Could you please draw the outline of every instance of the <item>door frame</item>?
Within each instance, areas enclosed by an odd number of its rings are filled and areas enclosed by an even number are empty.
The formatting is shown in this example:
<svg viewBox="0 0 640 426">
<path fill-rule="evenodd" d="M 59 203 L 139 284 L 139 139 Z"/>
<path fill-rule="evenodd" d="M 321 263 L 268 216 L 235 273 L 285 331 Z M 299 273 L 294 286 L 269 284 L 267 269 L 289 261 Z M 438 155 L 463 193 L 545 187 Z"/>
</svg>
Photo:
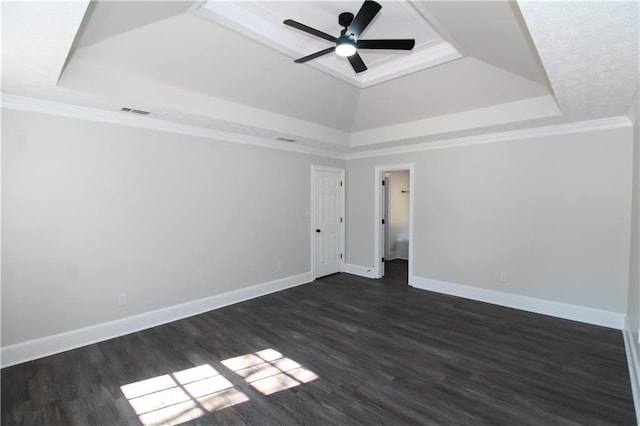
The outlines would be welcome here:
<svg viewBox="0 0 640 426">
<path fill-rule="evenodd" d="M 311 267 L 312 279 L 316 280 L 315 245 L 315 210 L 316 200 L 315 175 L 317 171 L 336 172 L 340 173 L 340 177 L 342 184 L 339 197 L 341 203 L 340 214 L 343 219 L 340 226 L 340 249 L 343 256 L 340 262 L 340 272 L 344 272 L 346 259 L 345 242 L 345 227 L 346 223 L 345 208 L 345 192 L 346 184 L 344 168 L 340 168 L 311 164 L 311 182 L 310 186 L 311 190 L 310 203 L 310 224 L 309 228 L 310 238 Z"/>
<path fill-rule="evenodd" d="M 390 243 L 388 239 L 389 223 L 389 208 L 390 210 L 389 201 L 390 201 L 389 194 L 390 196 L 389 189 L 391 180 L 390 176 L 386 176 L 388 172 L 383 172 L 383 180 L 385 183 L 384 188 L 382 188 L 381 199 L 382 204 L 381 209 L 381 217 L 385 222 L 382 227 L 381 234 L 381 256 L 388 260 L 388 256 L 390 253 Z M 384 277 L 385 271 L 385 261 L 381 265 L 381 271 L 380 275 Z"/>
<path fill-rule="evenodd" d="M 382 278 L 384 272 L 381 253 L 383 253 L 383 240 L 382 236 L 383 230 L 383 226 L 381 222 L 382 215 L 384 190 L 381 183 L 384 179 L 384 173 L 388 172 L 409 170 L 409 248 L 408 271 L 408 284 L 413 285 L 414 232 L 414 184 L 415 178 L 414 163 L 400 163 L 402 164 L 381 165 L 375 166 L 374 173 L 374 257 L 373 262 L 374 268 L 373 272 L 375 278 Z"/>
</svg>

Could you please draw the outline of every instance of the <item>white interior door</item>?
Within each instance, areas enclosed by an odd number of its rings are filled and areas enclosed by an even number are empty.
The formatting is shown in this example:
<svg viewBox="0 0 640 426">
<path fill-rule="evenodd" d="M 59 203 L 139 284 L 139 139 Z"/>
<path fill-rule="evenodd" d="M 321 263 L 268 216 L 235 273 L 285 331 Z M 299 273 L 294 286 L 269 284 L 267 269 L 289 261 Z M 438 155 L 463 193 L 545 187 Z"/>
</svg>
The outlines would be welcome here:
<svg viewBox="0 0 640 426">
<path fill-rule="evenodd" d="M 343 248 L 344 235 L 343 208 L 343 178 L 344 170 L 314 169 L 313 173 L 314 191 L 314 210 L 313 233 L 314 255 L 314 274 L 316 278 L 339 272 L 341 272 L 344 259 Z"/>
</svg>

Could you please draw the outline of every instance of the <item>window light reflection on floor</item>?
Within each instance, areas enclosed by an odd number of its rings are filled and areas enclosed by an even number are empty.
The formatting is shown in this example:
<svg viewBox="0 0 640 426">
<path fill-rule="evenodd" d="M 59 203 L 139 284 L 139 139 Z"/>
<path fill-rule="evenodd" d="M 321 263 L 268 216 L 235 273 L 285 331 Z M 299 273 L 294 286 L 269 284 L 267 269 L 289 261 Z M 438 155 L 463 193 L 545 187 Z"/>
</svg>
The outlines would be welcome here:
<svg viewBox="0 0 640 426">
<path fill-rule="evenodd" d="M 121 390 L 144 425 L 176 425 L 202 416 L 207 412 L 211 412 L 250 400 L 245 394 L 238 390 L 225 378 L 209 365 L 205 364 L 197 367 L 121 386 Z"/>
<path fill-rule="evenodd" d="M 121 390 L 143 425 L 177 425 L 203 416 L 208 412 L 212 412 L 248 401 L 249 397 L 235 387 L 232 383 L 209 364 L 203 365 L 121 386 Z M 222 365 L 241 377 L 252 387 L 263 394 L 268 395 L 313 381 L 318 378 L 316 374 L 272 348 L 232 358 L 222 361 Z"/>
<path fill-rule="evenodd" d="M 318 378 L 316 374 L 289 358 L 285 357 L 279 352 L 273 349 L 266 349 L 257 352 L 232 358 L 222 361 L 223 365 L 233 371 L 240 376 L 253 387 L 264 395 L 268 395 L 306 383 L 310 382 Z"/>
</svg>

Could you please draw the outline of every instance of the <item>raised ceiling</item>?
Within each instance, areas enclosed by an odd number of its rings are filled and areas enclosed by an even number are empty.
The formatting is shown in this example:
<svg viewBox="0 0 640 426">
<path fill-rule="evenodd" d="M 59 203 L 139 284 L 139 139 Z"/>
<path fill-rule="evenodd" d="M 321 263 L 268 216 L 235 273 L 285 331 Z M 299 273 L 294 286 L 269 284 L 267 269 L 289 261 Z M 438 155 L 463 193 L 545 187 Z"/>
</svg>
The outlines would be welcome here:
<svg viewBox="0 0 640 426">
<path fill-rule="evenodd" d="M 408 38 L 415 39 L 415 47 L 410 51 L 362 50 L 360 54 L 368 67 L 367 72 L 356 74 L 346 59 L 335 55 L 324 55 L 308 64 L 357 87 L 366 87 L 417 71 L 438 65 L 461 57 L 457 50 L 444 40 L 417 9 L 406 0 L 397 0 L 392 2 L 387 2 L 362 35 L 363 39 L 391 39 Z M 331 47 L 333 43 L 283 25 L 283 20 L 292 18 L 306 25 L 337 37 L 342 29 L 338 22 L 338 15 L 344 11 L 356 15 L 363 3 L 350 1 L 312 2 L 259 2 L 255 1 L 225 2 L 211 0 L 204 3 L 197 12 L 212 20 L 289 56 L 300 57 Z"/>
<path fill-rule="evenodd" d="M 504 1 L 438 2 L 382 2 L 382 10 L 366 31 L 367 38 L 417 38 L 415 53 L 362 53 L 370 69 L 357 77 L 345 61 L 333 55 L 303 64 L 294 64 L 293 59 L 326 47 L 325 42 L 280 24 L 283 18 L 291 18 L 334 35 L 338 33 L 337 15 L 343 11 L 358 12 L 361 2 L 299 2 L 211 1 L 207 2 L 127 1 L 2 3 L 2 93 L 37 98 L 112 111 L 128 106 L 151 111 L 150 118 L 268 139 L 283 136 L 298 140 L 298 144 L 345 152 L 442 140 L 460 136 L 622 116 L 628 113 L 638 82 L 638 2 L 508 2 Z"/>
</svg>

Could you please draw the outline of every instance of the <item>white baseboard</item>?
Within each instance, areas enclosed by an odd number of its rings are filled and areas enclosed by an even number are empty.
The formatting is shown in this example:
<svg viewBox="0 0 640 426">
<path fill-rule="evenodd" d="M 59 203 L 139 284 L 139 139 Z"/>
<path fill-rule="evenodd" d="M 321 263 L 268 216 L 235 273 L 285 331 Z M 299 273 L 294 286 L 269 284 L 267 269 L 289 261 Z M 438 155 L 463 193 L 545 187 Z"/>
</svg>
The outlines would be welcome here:
<svg viewBox="0 0 640 426">
<path fill-rule="evenodd" d="M 363 266 L 351 264 L 345 264 L 344 272 L 351 274 L 374 279 L 376 278 L 374 268 L 370 267 Z"/>
<path fill-rule="evenodd" d="M 181 319 L 258 297 L 313 281 L 311 271 L 296 275 L 209 297 L 144 313 L 129 317 L 24 342 L 0 348 L 0 363 L 3 368 L 28 361 L 62 352 L 124 335 Z"/>
<path fill-rule="evenodd" d="M 625 314 L 587 307 L 546 300 L 508 293 L 440 281 L 421 277 L 412 276 L 409 284 L 417 288 L 456 296 L 536 313 L 602 326 L 613 328 L 620 330 L 624 329 Z"/>
<path fill-rule="evenodd" d="M 638 375 L 640 372 L 640 361 L 637 352 L 635 343 L 628 321 L 625 320 L 625 326 L 623 330 L 624 343 L 628 366 L 633 397 L 634 404 L 637 422 L 640 423 L 640 378 Z"/>
</svg>

